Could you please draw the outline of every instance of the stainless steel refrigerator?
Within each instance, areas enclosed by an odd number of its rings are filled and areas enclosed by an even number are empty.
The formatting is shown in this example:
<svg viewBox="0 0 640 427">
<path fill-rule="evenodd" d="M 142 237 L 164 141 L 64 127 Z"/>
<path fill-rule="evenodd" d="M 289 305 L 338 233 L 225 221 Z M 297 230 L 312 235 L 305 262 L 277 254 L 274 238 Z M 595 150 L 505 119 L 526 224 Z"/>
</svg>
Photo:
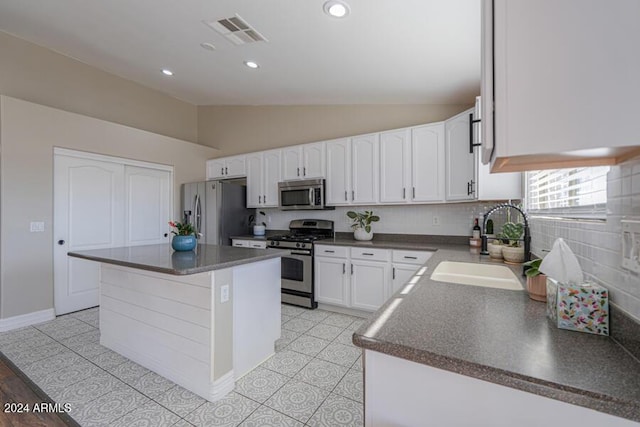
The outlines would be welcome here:
<svg viewBox="0 0 640 427">
<path fill-rule="evenodd" d="M 182 205 L 183 221 L 191 222 L 197 232 L 203 235 L 200 239 L 200 243 L 231 246 L 230 236 L 239 236 L 249 234 L 249 217 L 254 211 L 246 208 L 246 186 L 238 183 L 222 181 L 206 181 L 193 183 L 183 184 L 182 189 Z"/>
</svg>

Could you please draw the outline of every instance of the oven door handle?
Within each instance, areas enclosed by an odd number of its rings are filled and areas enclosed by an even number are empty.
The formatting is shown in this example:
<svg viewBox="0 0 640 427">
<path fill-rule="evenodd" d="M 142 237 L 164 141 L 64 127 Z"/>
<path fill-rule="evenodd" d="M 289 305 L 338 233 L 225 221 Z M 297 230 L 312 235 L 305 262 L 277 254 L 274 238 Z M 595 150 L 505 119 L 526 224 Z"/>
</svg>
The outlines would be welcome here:
<svg viewBox="0 0 640 427">
<path fill-rule="evenodd" d="M 302 251 L 291 250 L 290 253 L 293 255 L 309 255 L 310 257 L 311 253 L 310 252 Z"/>
</svg>

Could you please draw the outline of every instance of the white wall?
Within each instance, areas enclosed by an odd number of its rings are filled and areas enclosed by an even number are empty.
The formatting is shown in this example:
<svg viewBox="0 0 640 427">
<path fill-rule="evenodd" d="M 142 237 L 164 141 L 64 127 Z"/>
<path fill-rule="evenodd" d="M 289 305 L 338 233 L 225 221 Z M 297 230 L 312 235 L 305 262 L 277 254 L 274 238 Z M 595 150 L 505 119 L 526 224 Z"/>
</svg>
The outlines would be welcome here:
<svg viewBox="0 0 640 427">
<path fill-rule="evenodd" d="M 205 179 L 205 160 L 215 156 L 215 149 L 121 125 L 0 95 L 0 142 L 2 149 L 0 160 L 0 234 L 1 238 L 0 261 L 0 319 L 53 308 L 53 184 L 53 147 L 59 147 L 152 162 L 174 166 L 174 218 L 179 218 L 180 187 L 182 183 Z M 29 233 L 29 221 L 44 221 L 45 233 Z"/>
<path fill-rule="evenodd" d="M 606 222 L 594 222 L 564 221 L 533 218 L 531 222 L 532 242 L 532 250 L 539 255 L 545 255 L 557 237 L 562 237 L 569 245 L 576 255 L 584 272 L 592 279 L 609 289 L 611 299 L 619 307 L 640 321 L 640 275 L 621 268 L 622 238 L 620 221 L 623 216 L 640 218 L 640 161 L 637 160 L 620 165 L 611 167 L 607 182 L 607 215 Z"/>
<path fill-rule="evenodd" d="M 277 209 L 263 209 L 271 221 L 266 224 L 268 229 L 287 230 L 291 220 L 296 219 L 308 218 L 333 220 L 336 232 L 351 232 L 351 221 L 346 215 L 346 211 L 353 210 L 358 211 L 373 210 L 375 214 L 381 217 L 380 222 L 374 223 L 373 228 L 374 233 L 412 234 L 435 235 L 470 236 L 474 218 L 479 217 L 498 202 L 468 203 L 423 205 L 387 206 L 366 206 L 338 207 L 334 210 L 322 211 L 281 211 Z M 433 222 L 434 215 L 439 218 L 440 226 L 434 226 Z M 496 221 L 497 230 L 500 226 Z M 495 220 L 500 216 L 496 215 Z"/>
</svg>

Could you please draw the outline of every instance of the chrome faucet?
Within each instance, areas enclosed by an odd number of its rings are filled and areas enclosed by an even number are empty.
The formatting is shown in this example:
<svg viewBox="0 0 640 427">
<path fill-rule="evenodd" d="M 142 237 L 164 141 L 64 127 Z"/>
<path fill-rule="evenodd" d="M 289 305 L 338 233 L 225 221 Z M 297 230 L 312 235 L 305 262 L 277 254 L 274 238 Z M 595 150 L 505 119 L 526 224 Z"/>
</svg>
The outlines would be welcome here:
<svg viewBox="0 0 640 427">
<path fill-rule="evenodd" d="M 488 248 L 488 244 L 486 230 L 487 221 L 492 213 L 498 210 L 509 208 L 515 209 L 522 214 L 524 221 L 524 234 L 523 238 L 524 242 L 524 247 L 525 261 L 529 261 L 531 258 L 531 239 L 528 218 L 525 212 L 518 206 L 508 203 L 504 203 L 495 206 L 487 211 L 484 215 L 481 240 L 481 250 L 480 254 L 485 255 L 489 255 Z"/>
</svg>

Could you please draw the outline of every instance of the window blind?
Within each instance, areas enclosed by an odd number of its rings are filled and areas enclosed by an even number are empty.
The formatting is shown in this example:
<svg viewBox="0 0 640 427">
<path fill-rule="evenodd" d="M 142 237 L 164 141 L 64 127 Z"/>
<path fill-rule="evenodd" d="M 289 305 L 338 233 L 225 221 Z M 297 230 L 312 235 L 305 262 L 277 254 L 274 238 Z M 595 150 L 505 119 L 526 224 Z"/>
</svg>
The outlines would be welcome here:
<svg viewBox="0 0 640 427">
<path fill-rule="evenodd" d="M 607 174 L 609 170 L 608 166 L 590 167 L 533 171 L 526 173 L 527 186 L 526 199 L 527 209 L 530 214 L 577 218 L 597 219 L 606 217 L 607 187 Z"/>
</svg>

